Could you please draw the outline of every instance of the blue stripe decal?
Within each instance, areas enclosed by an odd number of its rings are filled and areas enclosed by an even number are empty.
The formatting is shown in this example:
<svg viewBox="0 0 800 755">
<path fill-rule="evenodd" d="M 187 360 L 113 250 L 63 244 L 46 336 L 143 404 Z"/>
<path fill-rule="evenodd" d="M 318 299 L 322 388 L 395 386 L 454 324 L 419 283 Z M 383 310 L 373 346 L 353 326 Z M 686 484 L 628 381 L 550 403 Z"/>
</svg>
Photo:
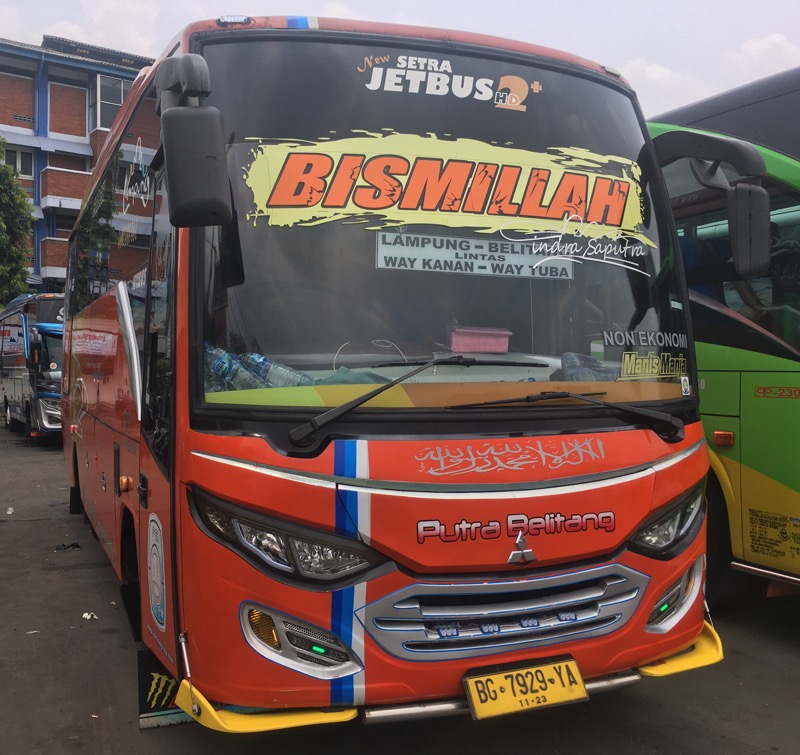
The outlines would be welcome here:
<svg viewBox="0 0 800 755">
<path fill-rule="evenodd" d="M 358 536 L 357 528 L 358 516 L 358 494 L 353 491 L 337 491 L 337 498 L 335 528 L 338 534 L 354 538 Z M 355 478 L 357 465 L 357 441 L 342 440 L 334 442 L 334 473 L 339 476 Z"/>
<path fill-rule="evenodd" d="M 332 593 L 331 629 L 348 647 L 352 646 L 353 635 L 354 607 L 355 590 L 353 586 Z M 357 537 L 358 507 L 358 493 L 347 491 L 337 491 L 335 522 L 336 533 L 352 537 Z M 349 440 L 336 440 L 334 444 L 334 474 L 352 478 L 356 477 L 357 461 L 357 442 Z M 331 705 L 352 705 L 354 699 L 353 676 L 331 680 Z"/>
<path fill-rule="evenodd" d="M 350 587 L 333 593 L 332 598 L 332 630 L 348 647 L 352 647 L 352 626 L 354 611 L 354 588 Z M 354 700 L 354 683 L 353 676 L 350 676 L 331 680 L 331 689 L 330 693 L 331 705 L 352 705 Z"/>
<path fill-rule="evenodd" d="M 309 28 L 308 17 L 287 17 L 287 24 L 288 28 L 294 28 L 305 29 Z"/>
</svg>

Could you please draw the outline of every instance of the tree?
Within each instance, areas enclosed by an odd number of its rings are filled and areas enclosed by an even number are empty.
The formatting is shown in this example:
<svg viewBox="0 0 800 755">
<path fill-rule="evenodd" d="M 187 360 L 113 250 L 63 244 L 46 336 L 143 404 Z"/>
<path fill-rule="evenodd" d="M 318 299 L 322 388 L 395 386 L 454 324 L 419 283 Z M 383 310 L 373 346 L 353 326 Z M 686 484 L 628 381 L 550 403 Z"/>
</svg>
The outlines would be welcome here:
<svg viewBox="0 0 800 755">
<path fill-rule="evenodd" d="M 0 309 L 18 294 L 28 292 L 30 288 L 27 282 L 27 258 L 31 251 L 30 246 L 33 220 L 27 194 L 18 181 L 15 166 L 0 164 Z M 5 141 L 0 137 L 0 156 L 5 154 Z"/>
</svg>

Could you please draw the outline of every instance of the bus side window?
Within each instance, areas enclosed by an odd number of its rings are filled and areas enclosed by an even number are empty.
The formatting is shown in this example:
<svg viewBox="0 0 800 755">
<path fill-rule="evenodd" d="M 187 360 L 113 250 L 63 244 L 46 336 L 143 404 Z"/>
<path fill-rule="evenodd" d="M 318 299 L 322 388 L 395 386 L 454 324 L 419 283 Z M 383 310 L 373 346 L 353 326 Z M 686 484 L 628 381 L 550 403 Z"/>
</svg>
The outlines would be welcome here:
<svg viewBox="0 0 800 755">
<path fill-rule="evenodd" d="M 174 255 L 172 227 L 169 220 L 166 186 L 163 171 L 158 177 L 155 197 L 156 209 L 148 275 L 148 289 L 144 375 L 144 400 L 142 410 L 142 431 L 166 474 L 170 469 L 174 362 Z"/>
</svg>

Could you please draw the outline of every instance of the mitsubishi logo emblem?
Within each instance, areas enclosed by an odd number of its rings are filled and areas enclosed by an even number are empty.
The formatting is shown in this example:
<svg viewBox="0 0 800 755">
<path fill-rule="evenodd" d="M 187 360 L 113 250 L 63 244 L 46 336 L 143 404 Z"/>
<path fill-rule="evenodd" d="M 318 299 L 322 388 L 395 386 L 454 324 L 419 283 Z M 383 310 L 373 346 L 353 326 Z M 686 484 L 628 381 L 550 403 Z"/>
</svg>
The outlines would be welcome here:
<svg viewBox="0 0 800 755">
<path fill-rule="evenodd" d="M 520 531 L 515 541 L 516 549 L 510 552 L 507 562 L 508 565 L 524 565 L 536 560 L 532 549 L 526 547 L 527 543 L 526 539 Z"/>
</svg>

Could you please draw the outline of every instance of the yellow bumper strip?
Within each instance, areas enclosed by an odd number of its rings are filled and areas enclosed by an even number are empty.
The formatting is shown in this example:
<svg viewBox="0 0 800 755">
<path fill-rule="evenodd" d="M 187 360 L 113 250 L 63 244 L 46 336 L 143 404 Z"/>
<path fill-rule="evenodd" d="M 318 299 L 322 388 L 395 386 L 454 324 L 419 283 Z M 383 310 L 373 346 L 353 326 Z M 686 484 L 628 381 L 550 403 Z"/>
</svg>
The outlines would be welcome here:
<svg viewBox="0 0 800 755">
<path fill-rule="evenodd" d="M 719 636 L 709 622 L 705 621 L 702 633 L 688 650 L 679 653 L 643 666 L 637 670 L 644 676 L 662 677 L 711 665 L 722 660 L 724 656 L 721 641 Z"/>
<path fill-rule="evenodd" d="M 223 709 L 215 709 L 196 687 L 191 686 L 185 678 L 181 683 L 176 698 L 176 704 L 194 720 L 211 729 L 227 733 L 255 733 L 310 725 L 343 722 L 354 719 L 358 714 L 358 710 L 354 708 L 330 711 L 324 710 L 297 710 L 249 714 L 235 712 Z M 200 711 L 196 714 L 193 710 L 193 702 Z"/>
</svg>

